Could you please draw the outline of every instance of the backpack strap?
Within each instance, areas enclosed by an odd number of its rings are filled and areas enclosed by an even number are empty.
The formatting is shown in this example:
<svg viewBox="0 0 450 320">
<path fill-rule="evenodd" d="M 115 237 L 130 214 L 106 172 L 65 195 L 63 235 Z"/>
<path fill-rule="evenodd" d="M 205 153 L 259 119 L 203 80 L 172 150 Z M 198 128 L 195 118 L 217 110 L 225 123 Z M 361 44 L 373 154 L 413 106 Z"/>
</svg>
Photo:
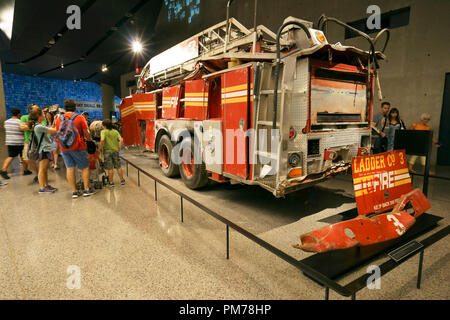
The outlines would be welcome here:
<svg viewBox="0 0 450 320">
<path fill-rule="evenodd" d="M 40 146 L 42 142 L 43 138 L 46 133 L 44 132 L 43 132 L 39 141 L 37 149 L 39 153 Z"/>
<path fill-rule="evenodd" d="M 79 115 L 75 113 L 67 120 L 70 120 L 72 121 Z"/>
</svg>

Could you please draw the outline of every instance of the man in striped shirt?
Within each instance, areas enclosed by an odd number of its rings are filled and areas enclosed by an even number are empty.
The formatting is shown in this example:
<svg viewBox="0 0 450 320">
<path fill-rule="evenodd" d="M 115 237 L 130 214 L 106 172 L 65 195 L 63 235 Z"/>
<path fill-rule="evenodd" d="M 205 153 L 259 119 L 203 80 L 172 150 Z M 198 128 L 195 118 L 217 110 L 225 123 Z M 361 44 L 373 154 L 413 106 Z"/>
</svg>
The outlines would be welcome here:
<svg viewBox="0 0 450 320">
<path fill-rule="evenodd" d="M 10 110 L 12 117 L 4 122 L 4 126 L 6 133 L 5 143 L 8 149 L 8 156 L 5 160 L 3 164 L 2 171 L 1 169 L 0 174 L 5 180 L 10 178 L 7 173 L 7 170 L 11 163 L 14 158 L 21 155 L 23 150 L 24 144 L 24 134 L 20 127 L 20 122 L 21 112 L 19 108 L 13 108 Z"/>
</svg>

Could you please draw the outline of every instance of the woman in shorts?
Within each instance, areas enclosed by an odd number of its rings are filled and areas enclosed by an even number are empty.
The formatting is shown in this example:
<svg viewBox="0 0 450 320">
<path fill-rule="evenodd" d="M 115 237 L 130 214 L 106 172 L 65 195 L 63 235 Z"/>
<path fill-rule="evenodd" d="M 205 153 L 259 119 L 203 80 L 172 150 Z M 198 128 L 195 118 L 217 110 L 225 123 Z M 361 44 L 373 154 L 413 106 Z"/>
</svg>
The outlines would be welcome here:
<svg viewBox="0 0 450 320">
<path fill-rule="evenodd" d="M 59 151 L 59 146 L 56 140 L 56 133 L 50 135 L 50 139 L 52 143 L 52 147 L 53 161 L 51 165 L 55 171 L 59 169 L 58 165 Z M 55 118 L 55 117 L 54 113 L 49 112 L 45 114 L 47 121 L 48 127 L 51 127 L 54 122 Z"/>
<path fill-rule="evenodd" d="M 46 118 L 42 110 L 35 110 L 30 112 L 29 119 L 29 127 L 33 129 L 37 141 L 40 141 L 39 150 L 38 149 L 39 155 L 38 178 L 40 188 L 38 193 L 52 193 L 58 190 L 53 187 L 48 184 L 48 168 L 50 161 L 53 161 L 52 142 L 50 138 L 50 134 L 55 134 L 57 131 L 53 122 L 52 127 L 48 127 L 42 123 Z"/>
</svg>

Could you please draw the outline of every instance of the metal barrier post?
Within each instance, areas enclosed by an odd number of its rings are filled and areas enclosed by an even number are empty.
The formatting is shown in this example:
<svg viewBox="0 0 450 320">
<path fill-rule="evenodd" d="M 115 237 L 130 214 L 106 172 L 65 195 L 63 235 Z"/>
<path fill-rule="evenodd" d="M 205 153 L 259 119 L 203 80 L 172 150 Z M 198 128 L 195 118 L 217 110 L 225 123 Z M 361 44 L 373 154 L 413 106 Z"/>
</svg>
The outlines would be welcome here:
<svg viewBox="0 0 450 320">
<path fill-rule="evenodd" d="M 137 172 L 138 176 L 138 187 L 140 187 L 140 171 L 138 168 Z"/>
<path fill-rule="evenodd" d="M 127 160 L 126 164 L 126 168 L 127 178 L 129 175 L 128 170 L 129 164 Z"/>
<path fill-rule="evenodd" d="M 227 223 L 226 228 L 226 242 L 227 250 L 226 248 L 227 252 L 227 259 L 229 259 L 229 227 Z"/>
<path fill-rule="evenodd" d="M 180 204 L 181 216 L 181 220 L 182 224 L 184 222 L 183 211 L 183 198 L 184 197 L 180 196 Z"/>
<path fill-rule="evenodd" d="M 155 179 L 154 193 L 155 191 L 155 201 L 157 201 L 157 182 Z"/>
<path fill-rule="evenodd" d="M 424 251 L 423 249 L 420 253 L 419 262 L 418 272 L 417 285 L 417 289 L 420 289 L 421 283 L 422 269 L 423 263 L 423 259 Z"/>
<path fill-rule="evenodd" d="M 327 286 L 325 289 L 325 300 L 329 300 L 329 289 Z"/>
</svg>

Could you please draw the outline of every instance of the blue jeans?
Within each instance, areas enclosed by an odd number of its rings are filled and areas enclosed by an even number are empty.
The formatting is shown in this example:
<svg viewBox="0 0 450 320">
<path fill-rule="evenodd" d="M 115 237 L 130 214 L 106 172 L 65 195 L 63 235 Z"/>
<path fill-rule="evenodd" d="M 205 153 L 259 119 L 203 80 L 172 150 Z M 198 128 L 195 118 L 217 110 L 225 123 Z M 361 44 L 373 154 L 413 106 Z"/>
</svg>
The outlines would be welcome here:
<svg viewBox="0 0 450 320">
<path fill-rule="evenodd" d="M 86 149 L 82 150 L 62 151 L 62 156 L 64 160 L 66 168 L 78 167 L 78 169 L 84 169 L 88 167 L 89 167 L 89 161 L 88 154 Z"/>
</svg>

